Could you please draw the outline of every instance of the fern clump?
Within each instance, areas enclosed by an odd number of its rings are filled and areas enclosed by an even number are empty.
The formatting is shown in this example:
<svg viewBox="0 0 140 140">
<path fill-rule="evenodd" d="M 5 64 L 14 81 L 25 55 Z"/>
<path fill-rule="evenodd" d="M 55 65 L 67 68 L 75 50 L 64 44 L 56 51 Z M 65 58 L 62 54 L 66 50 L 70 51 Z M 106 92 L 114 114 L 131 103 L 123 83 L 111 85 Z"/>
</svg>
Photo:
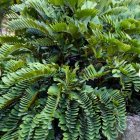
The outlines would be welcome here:
<svg viewBox="0 0 140 140">
<path fill-rule="evenodd" d="M 138 62 L 140 50 L 139 45 L 139 17 L 137 11 L 135 11 L 135 16 L 131 16 L 132 11 L 138 8 L 139 2 L 135 1 L 125 0 L 127 2 L 111 0 L 98 1 L 84 0 L 22 0 L 21 4 L 13 5 L 6 16 L 8 20 L 6 27 L 10 30 L 15 32 L 15 36 L 0 36 L 0 44 L 1 42 L 0 55 L 1 76 L 0 85 L 0 108 L 1 112 L 0 119 L 0 132 L 1 140 L 8 140 L 12 139 L 23 140 L 27 139 L 44 140 L 53 140 L 57 139 L 70 140 L 99 140 L 106 137 L 109 140 L 115 140 L 120 132 L 122 134 L 126 127 L 126 106 L 130 98 L 136 96 L 140 89 L 140 81 L 138 73 L 140 67 Z"/>
</svg>

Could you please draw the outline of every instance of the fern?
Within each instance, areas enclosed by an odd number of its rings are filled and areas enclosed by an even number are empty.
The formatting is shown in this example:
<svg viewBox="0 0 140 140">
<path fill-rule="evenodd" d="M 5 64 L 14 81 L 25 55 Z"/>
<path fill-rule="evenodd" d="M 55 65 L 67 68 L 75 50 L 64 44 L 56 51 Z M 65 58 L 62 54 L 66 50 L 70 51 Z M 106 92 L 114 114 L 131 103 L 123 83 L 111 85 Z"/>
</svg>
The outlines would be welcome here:
<svg viewBox="0 0 140 140">
<path fill-rule="evenodd" d="M 18 29 L 22 30 L 21 29 L 29 28 L 33 28 L 39 30 L 45 34 L 48 34 L 48 30 L 45 26 L 44 23 L 40 23 L 39 21 L 35 21 L 32 19 L 26 19 L 23 17 L 20 18 L 15 20 L 10 21 L 8 24 L 9 29 L 14 30 L 20 30 Z"/>
<path fill-rule="evenodd" d="M 37 92 L 32 90 L 33 89 L 27 89 L 26 91 L 28 92 L 22 97 L 20 102 L 19 105 L 19 113 L 20 111 L 19 115 L 21 115 L 27 112 L 28 109 L 32 104 L 35 100 L 37 96 Z"/>
<path fill-rule="evenodd" d="M 27 46 L 27 48 L 26 47 L 26 45 L 19 44 L 13 45 L 3 44 L 5 45 L 1 46 L 0 51 L 0 58 L 1 60 L 7 57 L 11 54 L 19 49 L 26 49 L 28 50 L 31 46 Z"/>
<path fill-rule="evenodd" d="M 7 76 L 2 78 L 3 82 L 8 86 L 12 86 L 13 84 L 20 83 L 27 80 L 32 79 L 33 77 L 35 78 L 43 76 L 50 76 L 55 73 L 56 69 L 52 67 L 52 69 L 50 66 L 41 64 L 39 63 L 37 63 L 33 64 L 35 63 L 31 64 L 30 63 L 29 67 L 23 68 L 13 73 L 8 74 Z"/>
<path fill-rule="evenodd" d="M 97 13 L 97 10 L 95 9 L 82 9 L 84 10 L 80 10 L 76 12 L 76 17 L 79 19 L 90 17 L 95 17 Z"/>
<path fill-rule="evenodd" d="M 103 67 L 97 72 L 93 65 L 90 65 L 86 68 L 85 69 L 83 73 L 83 77 L 84 76 L 86 80 L 92 79 L 93 80 L 96 78 L 98 78 L 107 74 L 109 71 L 104 72 L 104 69 L 106 68 Z"/>
<path fill-rule="evenodd" d="M 21 140 L 27 139 L 44 140 L 64 139 L 62 140 L 99 140 L 105 137 L 109 140 L 113 140 L 117 139 L 118 135 L 124 131 L 126 127 L 126 105 L 129 110 L 136 107 L 129 108 L 128 104 L 132 103 L 131 99 L 138 98 L 138 93 L 140 89 L 139 72 L 139 55 L 140 51 L 139 44 L 139 15 L 137 9 L 139 9 L 139 2 L 136 0 L 119 1 L 109 0 L 88 1 L 84 0 L 24 0 L 19 4 L 13 5 L 6 15 L 7 23 L 5 27 L 16 33 L 12 36 L 0 36 L 0 73 L 1 77 L 0 84 L 0 109 L 1 113 L 0 118 L 0 136 L 2 140 L 18 139 Z M 139 104 L 137 99 L 137 106 Z"/>
</svg>

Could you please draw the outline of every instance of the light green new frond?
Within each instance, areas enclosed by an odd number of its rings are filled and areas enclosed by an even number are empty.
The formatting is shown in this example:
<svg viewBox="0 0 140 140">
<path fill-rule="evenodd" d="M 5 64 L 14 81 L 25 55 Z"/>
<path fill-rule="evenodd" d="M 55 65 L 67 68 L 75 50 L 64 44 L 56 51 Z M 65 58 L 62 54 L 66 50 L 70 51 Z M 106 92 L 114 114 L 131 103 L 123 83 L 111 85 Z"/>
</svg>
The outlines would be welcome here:
<svg viewBox="0 0 140 140">
<path fill-rule="evenodd" d="M 52 30 L 56 32 L 66 32 L 67 30 L 67 24 L 63 22 L 59 23 L 56 23 L 52 25 L 51 26 Z"/>
<path fill-rule="evenodd" d="M 126 52 L 127 51 L 131 50 L 131 46 L 128 44 L 122 42 L 117 39 L 113 38 L 115 39 L 111 38 L 113 39 L 108 39 L 108 42 L 111 44 L 116 46 L 117 48 L 118 46 L 118 50 Z"/>
<path fill-rule="evenodd" d="M 75 16 L 79 19 L 83 19 L 89 17 L 93 18 L 94 17 L 97 15 L 98 11 L 97 9 L 85 9 L 77 11 Z"/>
<path fill-rule="evenodd" d="M 125 32 L 129 34 L 135 34 L 133 33 L 137 34 L 138 33 L 139 35 L 140 31 L 140 21 L 132 18 L 128 18 L 130 19 L 124 19 L 124 20 L 120 22 L 120 28 Z"/>
<path fill-rule="evenodd" d="M 16 19 L 20 16 L 16 13 L 17 12 L 11 11 L 7 13 L 6 16 L 7 19 Z"/>
<path fill-rule="evenodd" d="M 24 10 L 25 6 L 26 7 L 25 3 L 21 3 L 23 4 L 16 4 L 12 6 L 11 7 L 12 10 L 16 12 L 22 12 L 20 11 Z"/>
<path fill-rule="evenodd" d="M 12 60 L 8 61 L 5 65 L 6 69 L 5 67 L 6 71 L 7 72 L 14 72 L 21 68 L 25 65 L 25 61 L 21 60 Z"/>
<path fill-rule="evenodd" d="M 54 5 L 57 6 L 63 6 L 64 2 L 64 0 L 48 0 L 49 3 Z"/>
</svg>

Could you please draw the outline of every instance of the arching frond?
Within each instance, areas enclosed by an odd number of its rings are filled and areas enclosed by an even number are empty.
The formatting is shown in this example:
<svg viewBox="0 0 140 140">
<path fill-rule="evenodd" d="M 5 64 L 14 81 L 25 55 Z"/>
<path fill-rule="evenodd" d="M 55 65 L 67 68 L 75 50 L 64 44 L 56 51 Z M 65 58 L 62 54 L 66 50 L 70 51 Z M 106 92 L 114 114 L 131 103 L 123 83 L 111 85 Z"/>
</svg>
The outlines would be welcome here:
<svg viewBox="0 0 140 140">
<path fill-rule="evenodd" d="M 15 72 L 11 73 L 4 77 L 2 79 L 5 85 L 10 86 L 11 86 L 18 83 L 28 80 L 30 80 L 34 78 L 42 77 L 43 75 L 43 77 L 46 76 L 52 76 L 50 75 L 55 74 L 56 70 L 56 68 L 52 65 L 48 65 L 37 63 L 32 63 L 27 67 L 23 68 Z"/>
<path fill-rule="evenodd" d="M 15 20 L 9 21 L 8 26 L 9 29 L 12 30 L 19 30 L 28 28 L 32 28 L 36 29 L 40 31 L 46 35 L 50 34 L 49 33 L 47 27 L 46 29 L 47 25 L 45 23 L 34 20 L 29 18 L 29 19 L 23 17 L 19 17 L 21 18 Z"/>
</svg>

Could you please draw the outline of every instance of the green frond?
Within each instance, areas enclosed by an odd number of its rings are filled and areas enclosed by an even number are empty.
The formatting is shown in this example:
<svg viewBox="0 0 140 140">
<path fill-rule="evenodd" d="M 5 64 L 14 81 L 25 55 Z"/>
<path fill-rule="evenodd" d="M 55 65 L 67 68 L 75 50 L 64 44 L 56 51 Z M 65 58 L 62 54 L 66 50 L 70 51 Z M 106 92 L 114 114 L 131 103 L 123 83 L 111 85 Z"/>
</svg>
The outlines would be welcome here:
<svg viewBox="0 0 140 140">
<path fill-rule="evenodd" d="M 122 51 L 126 52 L 127 51 L 131 50 L 131 46 L 128 44 L 122 42 L 116 39 L 115 39 L 111 38 L 113 39 L 108 39 L 109 43 L 111 43 L 111 44 L 116 46 L 116 48 L 117 46 L 119 50 Z"/>
<path fill-rule="evenodd" d="M 75 10 L 76 4 L 77 4 L 79 0 L 70 0 L 68 1 L 67 1 L 71 8 Z"/>
<path fill-rule="evenodd" d="M 135 19 L 130 18 L 128 19 L 124 19 L 122 22 L 121 20 L 120 27 L 123 31 L 124 29 L 124 32 L 131 34 L 134 33 L 136 34 L 140 32 L 140 21 Z"/>
<path fill-rule="evenodd" d="M 9 19 L 17 19 L 19 16 L 16 12 L 12 11 L 10 11 L 6 14 L 6 18 Z"/>
<path fill-rule="evenodd" d="M 16 12 L 21 12 L 23 9 L 24 11 L 25 5 L 26 7 L 25 3 L 20 3 L 22 4 L 16 4 L 11 6 L 11 9 Z"/>
<path fill-rule="evenodd" d="M 47 27 L 47 26 L 44 22 L 40 22 L 32 19 L 31 18 L 27 18 L 21 17 L 20 18 L 15 20 L 9 21 L 8 26 L 9 29 L 12 30 L 20 30 L 28 28 L 31 28 L 36 29 L 40 31 L 46 35 L 50 34 L 49 33 Z"/>
<path fill-rule="evenodd" d="M 50 4 L 52 4 L 56 6 L 63 6 L 64 2 L 64 0 L 48 0 Z"/>
<path fill-rule="evenodd" d="M 102 21 L 110 25 L 114 28 L 116 27 L 118 23 L 116 22 L 118 22 L 117 19 L 111 19 L 113 18 L 109 15 L 104 15 L 100 17 Z"/>
<path fill-rule="evenodd" d="M 14 72 L 21 68 L 25 65 L 25 61 L 21 60 L 12 60 L 8 61 L 5 65 L 6 69 L 6 72 Z"/>
<path fill-rule="evenodd" d="M 52 75 L 55 74 L 56 70 L 55 66 L 51 65 L 47 65 L 39 63 L 33 63 L 29 64 L 29 66 L 16 71 L 16 72 L 11 73 L 6 76 L 2 78 L 2 82 L 3 81 L 5 85 L 10 86 L 15 85 L 13 84 L 21 83 L 21 82 L 37 78 L 42 77 L 47 77 Z"/>
<path fill-rule="evenodd" d="M 6 88 L 6 91 L 4 90 L 4 94 L 3 92 L 1 93 L 0 102 L 0 109 L 2 109 L 7 106 L 8 106 L 14 102 L 15 100 L 20 98 L 20 97 L 23 93 L 25 89 L 29 87 L 29 83 L 27 81 L 23 81 L 25 82 L 22 82 L 18 84 L 14 87 L 13 87 L 8 90 Z M 6 87 L 1 85 L 0 89 L 1 87 L 1 89 L 5 89 L 5 88 Z"/>
<path fill-rule="evenodd" d="M 79 140 L 84 140 L 85 138 L 87 125 L 86 118 L 85 114 L 83 113 L 84 114 L 80 116 L 79 121 L 80 125 L 79 134 Z"/>
<path fill-rule="evenodd" d="M 40 114 L 36 115 L 34 120 L 33 121 L 35 122 L 35 126 L 34 127 L 35 131 L 34 134 L 35 134 L 34 138 L 35 140 L 42 139 L 42 140 L 47 138 L 49 134 L 49 130 L 52 129 L 52 120 L 53 120 L 55 116 L 55 112 L 57 108 L 59 101 L 59 94 L 58 97 L 54 97 L 50 96 L 48 97 L 46 106 L 42 111 Z M 41 127 L 38 127 L 39 126 Z"/>
<path fill-rule="evenodd" d="M 139 82 L 140 84 L 140 79 L 138 73 L 135 69 L 131 64 L 129 64 L 127 65 L 124 67 L 125 66 L 121 67 L 120 66 L 120 71 L 129 78 L 124 81 L 125 83 L 126 81 L 126 84 L 130 83 L 131 81 L 134 86 L 134 88 L 137 92 L 140 90 L 140 86 Z M 129 87 L 132 88 L 132 87 L 133 86 Z"/>
<path fill-rule="evenodd" d="M 52 31 L 59 32 L 66 32 L 67 30 L 67 24 L 63 22 L 59 23 L 56 23 L 52 25 L 51 24 L 51 28 L 54 30 Z"/>
<path fill-rule="evenodd" d="M 139 39 L 140 19 L 139 13 L 140 4 L 139 0 L 58 0 L 22 0 L 20 4 L 13 5 L 5 17 L 6 27 L 8 31 L 14 31 L 13 36 L 8 35 L 0 36 L 0 74 L 1 78 L 0 83 L 0 139 L 5 140 L 31 140 L 53 140 L 57 139 L 70 140 L 99 140 L 105 137 L 106 139 L 111 140 L 117 139 L 118 134 L 123 132 L 126 128 L 126 107 L 131 102 L 135 102 L 134 98 L 137 98 L 140 90 L 140 80 L 139 75 L 140 64 L 138 63 L 140 51 L 140 43 Z M 139 109 L 134 107 L 135 105 L 128 109 Z M 140 104 L 137 99 L 136 107 Z"/>
<path fill-rule="evenodd" d="M 1 137 L 1 140 L 10 140 L 8 139 L 12 140 L 17 139 L 18 135 L 16 131 L 15 132 L 11 131 L 8 132 Z"/>
<path fill-rule="evenodd" d="M 105 16 L 105 14 L 110 15 L 120 15 L 118 14 L 123 13 L 127 11 L 129 9 L 125 6 L 120 6 L 118 7 L 112 8 L 106 11 L 104 14 Z"/>
<path fill-rule="evenodd" d="M 94 80 L 95 79 L 103 76 L 107 74 L 109 71 L 105 71 L 105 67 L 103 67 L 98 71 L 97 72 L 93 65 L 89 65 L 88 67 L 84 69 L 83 74 L 83 78 L 86 80 L 90 80 L 90 79 Z"/>
<path fill-rule="evenodd" d="M 0 51 L 0 59 L 2 60 L 9 56 L 11 54 L 18 50 L 23 49 L 27 50 L 31 48 L 32 48 L 32 46 L 24 44 L 17 44 L 13 45 L 3 44 L 5 45 L 1 46 Z"/>
<path fill-rule="evenodd" d="M 16 127 L 18 123 L 20 120 L 20 116 L 18 116 L 18 109 L 19 109 L 18 105 L 15 105 L 14 107 L 10 112 L 6 121 L 6 123 L 4 120 L 3 124 L 4 122 L 4 128 L 2 130 L 3 132 L 7 132 L 8 134 L 8 131 L 16 129 Z"/>
<path fill-rule="evenodd" d="M 32 128 L 31 124 L 32 126 L 32 121 L 34 116 L 32 115 L 27 115 L 23 117 L 22 120 L 23 121 L 21 125 L 19 126 L 20 128 L 18 132 L 18 139 L 21 140 L 26 139 L 30 139 L 31 138 L 30 135 L 30 131 L 32 131 L 31 128 L 32 130 L 31 126 Z"/>
<path fill-rule="evenodd" d="M 28 110 L 35 100 L 37 96 L 38 92 L 33 90 L 33 89 L 30 88 L 26 90 L 26 94 L 20 99 L 19 108 L 19 115 L 23 115 L 27 113 Z"/>
<path fill-rule="evenodd" d="M 43 1 L 33 0 L 27 0 L 26 3 L 27 6 L 28 4 L 28 7 L 32 7 L 33 8 L 37 11 L 38 11 L 38 12 L 44 19 L 45 14 L 44 7 L 47 6 L 45 2 L 44 1 L 44 0 Z"/>
<path fill-rule="evenodd" d="M 86 93 L 78 93 L 80 94 L 76 94 L 75 97 L 76 99 L 77 97 L 77 102 L 78 102 L 81 108 L 83 108 L 83 109 L 87 116 L 93 117 L 94 113 L 93 107 L 92 106 L 92 102 Z"/>
<path fill-rule="evenodd" d="M 85 9 L 77 11 L 75 16 L 79 19 L 82 19 L 90 17 L 92 18 L 96 16 L 98 12 L 98 10 L 96 9 Z"/>
<path fill-rule="evenodd" d="M 126 127 L 126 122 L 125 124 L 126 119 L 125 114 L 125 103 L 123 98 L 120 94 L 119 91 L 115 90 L 107 90 L 104 88 L 101 89 L 100 88 L 97 94 L 97 95 L 100 99 L 101 103 L 103 103 L 105 107 L 101 106 L 102 112 L 102 118 L 103 122 L 102 131 L 104 135 L 108 138 L 108 140 L 116 139 L 118 136 L 118 129 L 121 133 Z M 118 117 L 119 116 L 121 117 Z"/>
<path fill-rule="evenodd" d="M 14 44 L 23 43 L 27 43 L 24 41 L 25 40 L 19 37 L 13 36 L 0 36 L 0 43 L 5 44 L 3 43 L 10 44 Z"/>
<path fill-rule="evenodd" d="M 72 102 L 67 105 L 67 109 L 65 119 L 66 117 L 66 123 L 67 129 L 68 129 L 66 133 L 64 133 L 64 139 L 73 139 L 73 140 L 78 138 L 79 132 L 78 134 L 78 130 L 79 126 L 77 122 L 78 118 L 78 112 L 79 110 L 78 103 L 73 101 L 74 102 Z"/>
<path fill-rule="evenodd" d="M 38 39 L 37 39 L 33 41 L 31 41 L 31 45 L 32 44 L 39 46 L 53 46 L 57 44 L 57 42 L 48 38 L 40 38 Z"/>
</svg>

